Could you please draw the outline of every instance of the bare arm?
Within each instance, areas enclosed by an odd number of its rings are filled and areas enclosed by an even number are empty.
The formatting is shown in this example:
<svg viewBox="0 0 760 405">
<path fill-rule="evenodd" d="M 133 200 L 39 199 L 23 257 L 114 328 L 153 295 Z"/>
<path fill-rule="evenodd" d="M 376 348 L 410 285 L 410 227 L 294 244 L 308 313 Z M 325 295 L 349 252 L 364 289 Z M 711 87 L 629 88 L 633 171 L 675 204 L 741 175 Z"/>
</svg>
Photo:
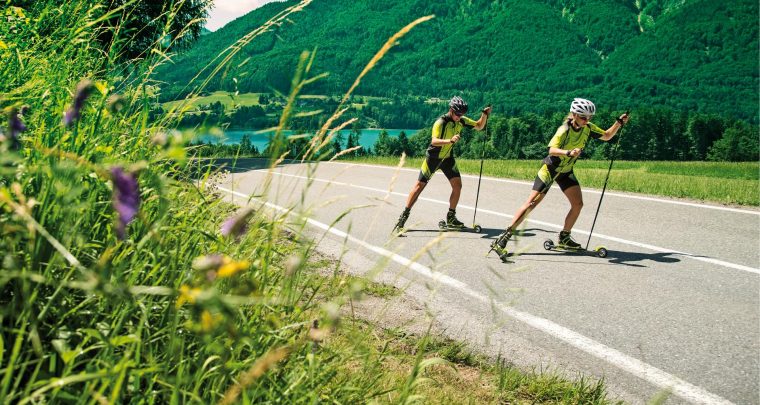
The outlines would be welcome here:
<svg viewBox="0 0 760 405">
<path fill-rule="evenodd" d="M 606 130 L 604 135 L 600 139 L 604 141 L 608 141 L 616 135 L 616 134 L 623 125 L 628 122 L 629 115 L 626 111 L 626 113 L 620 116 L 613 125 Z"/>
<path fill-rule="evenodd" d="M 578 156 L 582 153 L 582 149 L 581 148 L 577 148 L 570 150 L 562 149 L 554 147 L 549 148 L 549 154 L 552 156 L 565 156 L 574 157 Z"/>
<path fill-rule="evenodd" d="M 474 127 L 474 129 L 479 130 L 479 131 L 484 129 L 491 111 L 492 107 L 490 105 L 485 108 L 482 111 L 481 115 L 479 119 Z"/>
<path fill-rule="evenodd" d="M 432 137 L 431 142 L 432 145 L 436 147 L 442 146 L 455 143 L 459 140 L 460 136 L 459 135 L 455 135 L 450 139 L 439 139 L 441 138 Z"/>
</svg>

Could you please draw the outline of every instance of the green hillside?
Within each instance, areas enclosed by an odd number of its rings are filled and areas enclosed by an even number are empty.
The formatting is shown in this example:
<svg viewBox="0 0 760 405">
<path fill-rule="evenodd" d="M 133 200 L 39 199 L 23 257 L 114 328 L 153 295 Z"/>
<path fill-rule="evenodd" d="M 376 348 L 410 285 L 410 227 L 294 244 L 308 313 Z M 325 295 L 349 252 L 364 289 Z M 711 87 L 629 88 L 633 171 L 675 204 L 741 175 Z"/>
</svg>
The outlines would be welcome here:
<svg viewBox="0 0 760 405">
<path fill-rule="evenodd" d="M 314 0 L 304 11 L 293 16 L 292 22 L 257 38 L 235 57 L 230 69 L 213 81 L 208 90 L 259 92 L 288 89 L 299 52 L 305 49 L 318 49 L 315 71 L 329 73 L 329 77 L 312 85 L 309 92 L 332 95 L 342 94 L 389 36 L 417 17 L 435 13 L 436 18 L 415 28 L 368 75 L 357 90 L 358 94 L 397 98 L 412 96 L 449 98 L 454 93 L 464 94 L 473 104 L 494 103 L 497 111 L 508 114 L 556 112 L 563 109 L 574 96 L 589 97 L 606 109 L 646 107 L 715 114 L 757 123 L 758 95 L 758 3 L 754 0 L 738 0 L 729 2 L 668 0 L 440 0 L 432 3 L 426 0 L 357 2 L 352 0 Z M 234 41 L 259 26 L 276 13 L 295 2 L 271 3 L 201 38 L 194 47 L 157 75 L 164 82 L 162 100 L 167 101 L 185 95 L 187 81 Z"/>
</svg>

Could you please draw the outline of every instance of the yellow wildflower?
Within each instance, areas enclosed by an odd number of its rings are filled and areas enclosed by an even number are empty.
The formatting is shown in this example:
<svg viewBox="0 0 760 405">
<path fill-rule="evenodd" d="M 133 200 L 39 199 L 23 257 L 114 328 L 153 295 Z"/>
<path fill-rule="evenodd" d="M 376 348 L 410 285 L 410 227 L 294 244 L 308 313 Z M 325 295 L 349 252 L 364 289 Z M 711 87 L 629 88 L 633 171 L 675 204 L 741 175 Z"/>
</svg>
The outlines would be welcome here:
<svg viewBox="0 0 760 405">
<path fill-rule="evenodd" d="M 235 261 L 229 260 L 224 263 L 218 270 L 218 276 L 223 278 L 226 277 L 230 277 L 241 271 L 248 269 L 251 264 L 247 261 Z"/>
<path fill-rule="evenodd" d="M 180 294 L 177 299 L 176 306 L 178 308 L 182 306 L 183 304 L 187 302 L 192 304 L 196 302 L 198 296 L 201 294 L 202 290 L 199 288 L 192 288 L 186 285 L 182 285 L 179 290 Z"/>
<path fill-rule="evenodd" d="M 208 332 L 212 330 L 222 319 L 222 316 L 219 314 L 212 314 L 209 310 L 204 310 L 201 315 L 201 327 L 203 331 Z"/>
</svg>

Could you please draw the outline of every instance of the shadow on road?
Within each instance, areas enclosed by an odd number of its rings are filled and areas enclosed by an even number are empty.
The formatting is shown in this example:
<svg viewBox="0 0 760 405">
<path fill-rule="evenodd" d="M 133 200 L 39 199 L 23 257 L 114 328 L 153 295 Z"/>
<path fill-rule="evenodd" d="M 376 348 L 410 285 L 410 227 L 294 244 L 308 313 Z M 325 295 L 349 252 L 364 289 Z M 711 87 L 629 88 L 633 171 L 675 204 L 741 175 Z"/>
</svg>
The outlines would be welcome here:
<svg viewBox="0 0 760 405">
<path fill-rule="evenodd" d="M 456 234 L 472 234 L 479 235 L 483 238 L 490 238 L 498 236 L 504 229 L 492 228 L 482 228 L 481 232 L 477 233 L 471 230 L 457 231 L 444 231 L 448 234 L 451 234 L 452 236 Z M 405 234 L 421 232 L 432 233 L 445 232 L 436 227 L 437 228 L 429 228 L 425 229 L 419 228 L 406 229 Z"/>
<path fill-rule="evenodd" d="M 648 267 L 647 265 L 638 263 L 639 262 L 651 261 L 661 263 L 676 263 L 682 260 L 671 256 L 676 254 L 669 252 L 653 253 L 649 254 L 645 253 L 608 250 L 608 255 L 604 258 L 596 258 L 597 260 L 604 261 L 611 265 L 615 264 L 633 267 Z M 582 252 L 556 251 L 540 251 L 538 252 L 532 252 L 510 253 L 509 258 L 525 257 L 546 256 L 548 257 L 553 256 L 584 257 L 595 257 L 594 251 Z"/>
<path fill-rule="evenodd" d="M 677 263 L 682 260 L 671 256 L 677 254 L 668 252 L 664 253 L 652 253 L 622 252 L 609 249 L 606 258 L 596 257 L 593 251 L 585 252 L 542 251 L 536 252 L 530 252 L 510 253 L 509 256 L 510 261 L 507 263 L 515 263 L 514 259 L 521 257 L 530 258 L 538 256 L 544 256 L 548 257 L 555 256 L 563 256 L 579 258 L 583 257 L 592 258 L 610 265 L 620 265 L 632 267 L 650 267 L 644 264 L 634 262 L 644 262 L 648 260 L 659 263 Z"/>
<path fill-rule="evenodd" d="M 674 257 L 675 253 L 669 252 L 647 253 L 615 251 L 609 251 L 607 258 L 606 258 L 610 263 L 646 267 L 646 266 L 633 264 L 630 262 L 641 262 L 649 260 L 660 263 L 676 263 L 681 261 L 681 259 Z"/>
<path fill-rule="evenodd" d="M 611 265 L 618 264 L 633 267 L 649 267 L 643 262 L 650 261 L 660 263 L 677 263 L 682 260 L 674 256 L 678 253 L 668 252 L 647 253 L 635 252 L 617 251 L 608 249 L 608 255 L 604 258 L 596 258 L 597 260 L 604 261 Z M 548 257 L 561 255 L 571 257 L 596 257 L 594 251 L 575 252 L 565 251 L 538 251 L 536 252 L 528 252 L 510 253 L 508 257 L 511 259 L 523 256 L 524 257 L 546 256 Z M 528 229 L 523 229 L 514 235 L 519 238 L 531 236 L 535 236 L 538 232 L 551 234 L 551 232 L 538 228 L 532 228 Z M 511 242 L 516 241 L 514 237 Z M 593 249 L 594 245 L 589 247 Z M 509 263 L 515 263 L 510 260 Z M 500 234 L 499 230 L 496 235 Z"/>
</svg>

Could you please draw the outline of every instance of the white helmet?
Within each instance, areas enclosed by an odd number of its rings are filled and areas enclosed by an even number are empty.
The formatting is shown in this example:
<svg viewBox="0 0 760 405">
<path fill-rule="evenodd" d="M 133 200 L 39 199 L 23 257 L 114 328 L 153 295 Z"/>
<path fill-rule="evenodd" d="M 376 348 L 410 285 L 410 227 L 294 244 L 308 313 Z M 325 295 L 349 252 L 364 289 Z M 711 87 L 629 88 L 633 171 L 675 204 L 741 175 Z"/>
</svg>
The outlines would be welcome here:
<svg viewBox="0 0 760 405">
<path fill-rule="evenodd" d="M 595 115 L 595 105 L 589 100 L 584 99 L 580 98 L 575 98 L 571 104 L 570 112 L 581 115 L 590 116 Z"/>
</svg>

